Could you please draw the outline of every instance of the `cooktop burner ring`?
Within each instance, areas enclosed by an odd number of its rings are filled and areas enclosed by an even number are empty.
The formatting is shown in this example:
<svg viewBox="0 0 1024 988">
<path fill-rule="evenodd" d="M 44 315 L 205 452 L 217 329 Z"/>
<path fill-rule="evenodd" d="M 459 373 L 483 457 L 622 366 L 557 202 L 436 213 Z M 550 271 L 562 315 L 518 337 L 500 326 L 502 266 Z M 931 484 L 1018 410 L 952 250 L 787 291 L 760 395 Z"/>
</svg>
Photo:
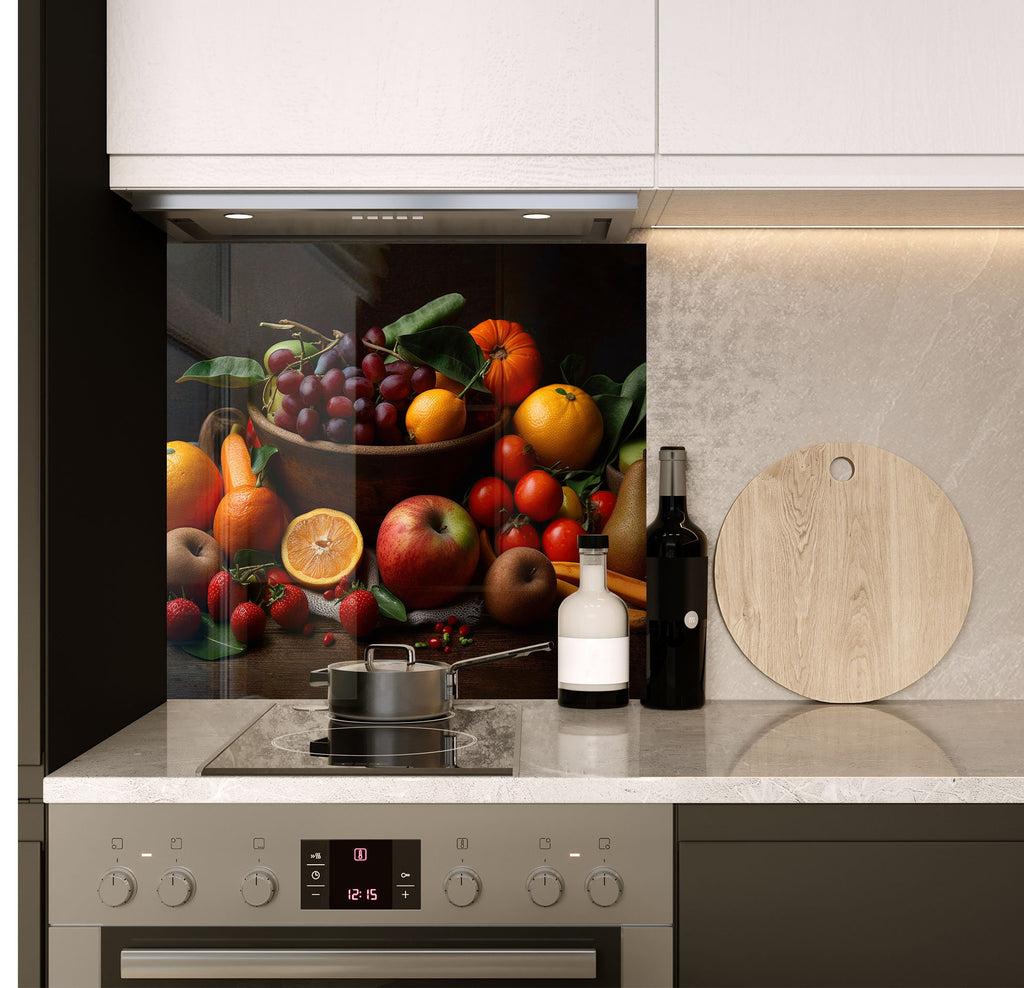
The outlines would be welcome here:
<svg viewBox="0 0 1024 988">
<path fill-rule="evenodd" d="M 419 725 L 433 726 L 451 720 L 454 716 L 454 709 L 450 711 L 428 718 L 389 721 L 368 719 L 348 718 L 331 714 L 329 720 L 329 727 L 415 727 Z"/>
<path fill-rule="evenodd" d="M 349 723 L 343 725 L 329 726 L 326 738 L 322 727 L 281 735 L 271 739 L 272 746 L 283 751 L 312 754 L 311 746 L 312 742 L 329 743 L 333 755 L 346 758 L 371 760 L 385 757 L 389 758 L 423 756 L 463 751 L 478 743 L 479 738 L 465 731 L 450 730 L 434 727 L 422 727 L 408 724 L 392 725 Z M 353 736 L 368 730 L 378 733 L 384 739 L 396 736 L 395 726 L 405 739 L 400 750 L 390 746 L 384 755 L 379 751 L 345 750 L 340 743 L 345 732 L 352 732 Z M 410 731 L 422 734 L 422 738 L 410 737 Z"/>
</svg>

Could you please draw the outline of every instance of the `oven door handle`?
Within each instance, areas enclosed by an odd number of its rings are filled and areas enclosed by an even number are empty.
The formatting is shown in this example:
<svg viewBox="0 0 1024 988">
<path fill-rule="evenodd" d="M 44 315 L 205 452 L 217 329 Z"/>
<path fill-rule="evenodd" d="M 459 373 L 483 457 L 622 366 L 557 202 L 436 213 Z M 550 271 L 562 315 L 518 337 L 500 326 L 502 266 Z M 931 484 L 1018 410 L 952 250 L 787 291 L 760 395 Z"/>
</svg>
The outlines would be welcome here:
<svg viewBox="0 0 1024 988">
<path fill-rule="evenodd" d="M 121 979 L 301 979 L 413 978 L 452 981 L 463 979 L 535 979 L 544 981 L 597 978 L 596 949 L 467 949 L 264 949 L 125 949 L 121 951 Z"/>
</svg>

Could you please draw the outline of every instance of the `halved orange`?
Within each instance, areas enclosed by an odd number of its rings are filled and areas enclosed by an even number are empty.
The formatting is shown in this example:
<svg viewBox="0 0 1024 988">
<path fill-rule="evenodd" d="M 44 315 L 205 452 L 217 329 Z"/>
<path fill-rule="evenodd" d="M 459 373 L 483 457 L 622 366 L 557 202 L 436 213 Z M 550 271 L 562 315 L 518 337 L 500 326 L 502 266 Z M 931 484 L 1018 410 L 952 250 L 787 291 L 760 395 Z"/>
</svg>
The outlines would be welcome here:
<svg viewBox="0 0 1024 988">
<path fill-rule="evenodd" d="M 355 570 L 362 556 L 364 545 L 362 535 L 354 519 L 343 512 L 327 508 L 321 508 L 300 515 L 288 524 L 281 542 L 282 565 L 296 582 L 309 589 L 321 591 L 334 588 L 346 576 Z"/>
</svg>

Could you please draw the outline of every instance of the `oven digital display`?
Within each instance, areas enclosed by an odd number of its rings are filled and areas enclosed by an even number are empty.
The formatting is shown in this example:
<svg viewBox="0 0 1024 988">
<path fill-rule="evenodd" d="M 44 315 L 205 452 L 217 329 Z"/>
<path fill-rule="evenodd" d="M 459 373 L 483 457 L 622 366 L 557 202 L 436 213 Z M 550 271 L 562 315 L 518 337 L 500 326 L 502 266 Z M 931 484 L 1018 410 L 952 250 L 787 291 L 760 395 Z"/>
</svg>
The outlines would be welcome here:
<svg viewBox="0 0 1024 988">
<path fill-rule="evenodd" d="M 420 909 L 420 880 L 421 842 L 416 840 L 349 839 L 301 840 L 301 909 Z"/>
</svg>

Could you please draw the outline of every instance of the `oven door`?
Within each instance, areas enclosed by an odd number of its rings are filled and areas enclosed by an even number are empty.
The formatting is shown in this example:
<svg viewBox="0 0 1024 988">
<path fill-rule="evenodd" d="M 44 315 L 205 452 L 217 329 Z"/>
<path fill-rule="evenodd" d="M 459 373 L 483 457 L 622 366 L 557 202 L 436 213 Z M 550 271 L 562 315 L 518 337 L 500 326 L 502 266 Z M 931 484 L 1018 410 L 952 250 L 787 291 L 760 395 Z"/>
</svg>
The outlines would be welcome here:
<svg viewBox="0 0 1024 988">
<path fill-rule="evenodd" d="M 347 986 L 502 985 L 622 986 L 620 927 L 483 927 L 477 928 L 399 927 L 387 929 L 301 927 L 272 929 L 232 928 L 104 928 L 101 933 L 101 984 L 105 986 L 150 984 L 172 986 L 218 985 L 283 986 L 342 984 Z"/>
</svg>

